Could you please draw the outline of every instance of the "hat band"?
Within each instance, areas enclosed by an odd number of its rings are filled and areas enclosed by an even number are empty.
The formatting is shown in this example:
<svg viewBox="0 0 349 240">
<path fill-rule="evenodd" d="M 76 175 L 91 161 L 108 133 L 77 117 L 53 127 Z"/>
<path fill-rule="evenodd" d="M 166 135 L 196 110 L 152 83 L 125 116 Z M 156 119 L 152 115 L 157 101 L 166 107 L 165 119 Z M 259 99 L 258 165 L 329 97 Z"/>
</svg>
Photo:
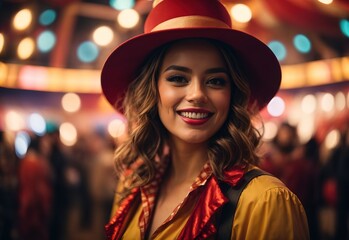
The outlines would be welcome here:
<svg viewBox="0 0 349 240">
<path fill-rule="evenodd" d="M 170 29 L 185 28 L 198 28 L 202 27 L 209 28 L 211 27 L 216 28 L 229 28 L 231 27 L 224 22 L 214 18 L 203 16 L 183 16 L 181 17 L 173 18 L 163 22 L 154 27 L 151 31 L 151 32 Z"/>
</svg>

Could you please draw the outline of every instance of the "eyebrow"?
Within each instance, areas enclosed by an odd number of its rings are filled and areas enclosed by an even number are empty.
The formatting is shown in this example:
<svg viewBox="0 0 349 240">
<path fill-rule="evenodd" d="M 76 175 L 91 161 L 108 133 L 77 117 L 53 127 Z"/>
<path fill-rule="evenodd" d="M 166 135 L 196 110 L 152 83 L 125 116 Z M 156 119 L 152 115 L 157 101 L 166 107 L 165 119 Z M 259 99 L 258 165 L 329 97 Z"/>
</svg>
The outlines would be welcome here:
<svg viewBox="0 0 349 240">
<path fill-rule="evenodd" d="M 176 70 L 185 72 L 190 73 L 193 71 L 189 69 L 189 68 L 181 66 L 176 65 L 172 65 L 168 67 L 164 70 L 167 71 L 172 70 Z"/>
<path fill-rule="evenodd" d="M 192 73 L 192 70 L 186 67 L 175 65 L 171 65 L 165 69 L 165 72 L 171 70 L 176 70 L 188 73 Z M 205 74 L 218 73 L 223 73 L 227 74 L 227 70 L 225 68 L 221 67 L 216 67 L 218 68 L 212 68 L 205 71 Z"/>
</svg>

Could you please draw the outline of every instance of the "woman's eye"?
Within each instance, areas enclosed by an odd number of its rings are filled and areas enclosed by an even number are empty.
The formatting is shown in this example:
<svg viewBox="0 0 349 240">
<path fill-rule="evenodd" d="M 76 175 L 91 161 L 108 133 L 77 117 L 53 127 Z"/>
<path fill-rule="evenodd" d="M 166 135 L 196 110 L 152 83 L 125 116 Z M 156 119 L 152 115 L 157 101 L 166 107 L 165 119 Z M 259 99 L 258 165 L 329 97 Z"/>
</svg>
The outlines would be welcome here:
<svg viewBox="0 0 349 240">
<path fill-rule="evenodd" d="M 226 85 L 227 81 L 225 79 L 221 78 L 213 78 L 209 80 L 208 79 L 207 83 L 209 86 L 216 87 L 222 87 Z"/>
<path fill-rule="evenodd" d="M 171 76 L 167 78 L 167 81 L 177 84 L 184 84 L 188 82 L 185 77 L 177 75 L 173 76 Z"/>
</svg>

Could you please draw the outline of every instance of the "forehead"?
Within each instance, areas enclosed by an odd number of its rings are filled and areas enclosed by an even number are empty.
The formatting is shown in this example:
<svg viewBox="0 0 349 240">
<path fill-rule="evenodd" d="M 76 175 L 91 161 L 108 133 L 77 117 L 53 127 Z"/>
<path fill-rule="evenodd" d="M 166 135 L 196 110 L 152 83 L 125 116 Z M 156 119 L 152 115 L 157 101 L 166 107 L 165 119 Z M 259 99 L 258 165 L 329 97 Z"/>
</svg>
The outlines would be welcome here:
<svg viewBox="0 0 349 240">
<path fill-rule="evenodd" d="M 166 52 L 164 56 L 163 62 L 163 66 L 168 65 L 175 64 L 196 65 L 200 64 L 204 66 L 209 66 L 211 65 L 215 67 L 221 67 L 226 65 L 223 57 L 217 45 L 210 41 L 205 39 L 189 39 L 185 40 L 181 40 L 174 43 L 170 45 Z"/>
</svg>

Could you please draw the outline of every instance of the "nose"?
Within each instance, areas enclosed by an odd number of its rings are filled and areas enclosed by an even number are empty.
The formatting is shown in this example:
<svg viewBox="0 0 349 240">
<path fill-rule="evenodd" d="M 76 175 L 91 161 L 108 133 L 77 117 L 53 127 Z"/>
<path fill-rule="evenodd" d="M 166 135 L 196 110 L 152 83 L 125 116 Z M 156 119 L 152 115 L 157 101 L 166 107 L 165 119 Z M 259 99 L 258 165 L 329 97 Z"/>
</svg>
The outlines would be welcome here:
<svg viewBox="0 0 349 240">
<path fill-rule="evenodd" d="M 203 83 L 198 79 L 196 79 L 196 78 L 192 80 L 188 86 L 187 96 L 186 98 L 188 102 L 197 102 L 195 103 L 206 102 L 207 100 L 207 95 L 206 90 Z"/>
</svg>

